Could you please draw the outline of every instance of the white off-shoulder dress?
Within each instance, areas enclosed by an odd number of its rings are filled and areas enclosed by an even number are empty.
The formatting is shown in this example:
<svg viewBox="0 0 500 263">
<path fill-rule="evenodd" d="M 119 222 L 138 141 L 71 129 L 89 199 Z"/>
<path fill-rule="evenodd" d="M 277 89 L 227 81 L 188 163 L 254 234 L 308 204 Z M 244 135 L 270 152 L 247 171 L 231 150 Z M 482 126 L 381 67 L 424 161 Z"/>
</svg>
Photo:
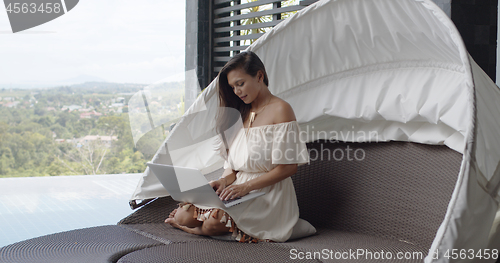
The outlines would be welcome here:
<svg viewBox="0 0 500 263">
<path fill-rule="evenodd" d="M 269 125 L 252 127 L 240 130 L 229 148 L 229 153 L 223 168 L 230 167 L 237 172 L 234 185 L 240 184 L 267 173 L 280 164 L 304 164 L 309 162 L 309 155 L 305 143 L 300 140 L 300 129 L 296 120 L 288 122 Z M 293 228 L 299 217 L 299 211 L 292 179 L 289 177 L 273 185 L 258 190 L 267 194 L 224 210 L 224 215 L 221 221 L 230 227 L 234 237 L 239 241 L 243 242 L 263 240 L 279 242 L 284 242 L 291 236 Z M 204 220 L 210 216 L 216 217 L 220 209 L 201 206 L 195 204 L 198 220 Z"/>
</svg>

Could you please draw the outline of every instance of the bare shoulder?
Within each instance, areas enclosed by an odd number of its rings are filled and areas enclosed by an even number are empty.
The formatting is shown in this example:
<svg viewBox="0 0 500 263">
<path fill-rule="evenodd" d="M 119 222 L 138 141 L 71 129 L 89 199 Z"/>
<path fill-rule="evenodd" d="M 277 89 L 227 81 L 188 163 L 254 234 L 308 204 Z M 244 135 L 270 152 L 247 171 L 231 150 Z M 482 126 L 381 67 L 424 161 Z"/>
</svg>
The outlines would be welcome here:
<svg viewBox="0 0 500 263">
<path fill-rule="evenodd" d="M 296 118 L 293 109 L 288 102 L 287 102 L 280 98 L 276 97 L 274 97 L 274 102 L 272 103 L 273 117 L 273 123 L 279 123 L 288 122 L 296 120 Z"/>
</svg>

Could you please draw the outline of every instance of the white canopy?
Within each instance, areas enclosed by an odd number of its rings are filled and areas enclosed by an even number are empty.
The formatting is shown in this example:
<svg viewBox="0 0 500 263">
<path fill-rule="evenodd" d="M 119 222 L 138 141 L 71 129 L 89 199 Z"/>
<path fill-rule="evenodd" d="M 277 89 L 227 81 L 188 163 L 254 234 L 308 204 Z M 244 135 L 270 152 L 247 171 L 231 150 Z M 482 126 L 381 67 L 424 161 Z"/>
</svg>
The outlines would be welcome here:
<svg viewBox="0 0 500 263">
<path fill-rule="evenodd" d="M 500 139 L 497 133 L 500 129 L 500 90 L 470 57 L 456 28 L 443 11 L 429 0 L 324 0 L 311 5 L 279 24 L 248 48 L 258 54 L 266 66 L 270 82 L 269 87 L 272 93 L 290 103 L 303 130 L 307 132 L 308 141 L 320 139 L 336 139 L 344 141 L 408 141 L 429 144 L 443 144 L 464 155 L 457 182 L 444 219 L 432 245 L 431 252 L 453 248 L 477 249 L 486 247 L 490 230 L 498 207 L 500 178 Z M 197 117 L 195 113 L 214 117 L 217 103 L 216 78 L 186 112 L 155 156 L 152 161 L 200 168 L 205 174 L 222 167 L 223 160 L 213 148 L 214 138 L 203 132 L 213 127 L 213 119 Z M 132 199 L 143 199 L 169 195 L 154 176 L 147 169 Z M 434 261 L 429 256 L 425 262 L 447 262 L 444 257 Z M 176 155 L 166 150 L 176 149 Z"/>
</svg>

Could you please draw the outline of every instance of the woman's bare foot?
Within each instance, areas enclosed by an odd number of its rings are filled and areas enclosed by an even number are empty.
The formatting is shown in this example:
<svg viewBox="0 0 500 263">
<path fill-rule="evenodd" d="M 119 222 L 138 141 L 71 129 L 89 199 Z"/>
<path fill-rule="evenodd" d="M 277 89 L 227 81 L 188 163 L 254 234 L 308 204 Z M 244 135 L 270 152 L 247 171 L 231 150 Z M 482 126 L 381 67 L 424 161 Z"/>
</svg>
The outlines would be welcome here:
<svg viewBox="0 0 500 263">
<path fill-rule="evenodd" d="M 178 208 L 173 210 L 165 221 L 165 223 L 167 223 L 174 227 L 181 229 L 185 227 L 192 228 L 201 226 L 203 222 L 200 221 L 193 217 L 195 212 L 195 206 L 191 205 L 183 205 L 185 206 L 181 206 Z"/>
<path fill-rule="evenodd" d="M 182 229 L 183 226 L 179 225 L 175 219 L 173 218 L 167 218 L 165 222 L 166 223 L 172 226 L 173 227 L 180 229 Z"/>
<path fill-rule="evenodd" d="M 197 219 L 193 218 L 194 206 L 187 209 L 183 208 L 179 210 L 179 208 L 173 210 L 169 215 L 169 216 L 164 222 L 174 227 L 184 231 L 188 233 L 199 235 L 221 235 L 227 233 L 229 230 L 229 228 L 225 226 L 225 223 L 221 223 L 220 221 L 224 213 L 217 213 L 217 218 L 214 218 L 211 216 L 207 219 L 203 221 L 198 221 Z M 190 212 L 186 210 L 191 210 Z"/>
<path fill-rule="evenodd" d="M 177 208 L 175 209 L 169 214 L 169 218 L 174 218 L 175 215 L 177 211 Z"/>
<path fill-rule="evenodd" d="M 169 218 L 166 219 L 165 222 L 173 227 L 189 232 L 187 227 L 180 224 L 176 221 L 175 216 L 177 209 L 175 209 L 169 214 Z"/>
<path fill-rule="evenodd" d="M 171 225 L 175 224 L 173 223 L 178 224 L 175 222 L 175 218 L 174 218 L 177 211 L 177 209 L 174 209 L 169 215 L 169 216 L 165 221 L 165 223 L 167 223 Z"/>
</svg>

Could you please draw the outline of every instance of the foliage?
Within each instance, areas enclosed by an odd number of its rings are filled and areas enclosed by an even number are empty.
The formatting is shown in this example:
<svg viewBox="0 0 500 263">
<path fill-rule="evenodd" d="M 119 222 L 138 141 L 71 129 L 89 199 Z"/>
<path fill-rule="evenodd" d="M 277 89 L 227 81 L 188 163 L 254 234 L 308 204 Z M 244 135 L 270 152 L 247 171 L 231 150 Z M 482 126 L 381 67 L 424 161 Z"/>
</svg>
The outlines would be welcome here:
<svg viewBox="0 0 500 263">
<path fill-rule="evenodd" d="M 20 103 L 15 107 L 7 107 L 0 105 L 0 177 L 53 176 L 68 175 L 135 173 L 143 172 L 146 167 L 145 163 L 150 160 L 165 137 L 164 127 L 160 127 L 151 131 L 134 145 L 129 122 L 127 102 L 132 95 L 145 86 L 137 84 L 88 83 L 75 86 L 59 87 L 51 89 L 29 90 L 0 90 L 0 98 L 10 97 Z M 159 114 L 163 114 L 165 120 L 173 120 L 179 116 L 179 111 L 183 110 L 181 101 L 182 97 L 182 82 L 162 84 L 163 99 L 158 107 Z M 84 141 L 81 139 L 88 135 L 99 135 L 100 139 Z M 121 112 L 116 105 L 118 98 L 125 99 Z M 70 105 L 80 106 L 81 110 L 64 109 Z M 110 144 L 106 140 L 102 140 L 103 136 L 114 136 Z M 96 113 L 89 118 L 82 117 L 82 113 Z"/>
<path fill-rule="evenodd" d="M 286 1 L 281 1 L 281 6 L 283 7 L 297 5 L 299 4 L 299 0 L 288 0 Z M 281 13 L 281 19 L 286 19 L 293 15 L 294 14 L 298 12 L 296 11 L 291 11 L 293 12 L 289 12 Z"/>
<path fill-rule="evenodd" d="M 269 22 L 272 21 L 272 16 L 268 15 L 264 16 L 260 16 L 244 19 L 241 22 L 242 25 L 249 25 L 253 24 Z M 257 6 L 249 8 L 242 10 L 242 14 L 255 13 L 271 9 L 269 5 L 260 5 L 262 6 Z M 242 35 L 248 35 L 267 32 L 266 28 L 254 28 L 256 29 L 251 29 L 241 30 L 240 33 Z M 247 41 L 251 44 L 257 39 L 251 39 L 249 40 L 245 40 L 243 44 L 248 44 Z M 247 2 L 254 2 L 259 0 L 250 0 Z"/>
<path fill-rule="evenodd" d="M 253 24 L 269 22 L 273 20 L 272 15 L 267 15 L 263 16 L 259 16 L 240 20 L 242 25 L 249 25 Z M 267 10 L 272 9 L 271 3 L 266 5 L 262 5 L 244 9 L 242 10 L 242 14 L 255 13 Z M 264 33 L 268 32 L 271 28 L 267 27 L 265 28 L 258 28 L 252 29 L 240 30 L 240 35 L 248 35 L 260 33 Z M 288 0 L 284 1 L 281 1 L 281 7 L 291 6 L 299 4 L 299 0 Z M 296 11 L 281 13 L 281 19 L 285 19 L 296 13 Z M 243 41 L 242 45 L 248 45 L 253 43 L 257 39 L 249 39 Z M 255 2 L 260 0 L 247 0 L 247 2 Z"/>
</svg>

